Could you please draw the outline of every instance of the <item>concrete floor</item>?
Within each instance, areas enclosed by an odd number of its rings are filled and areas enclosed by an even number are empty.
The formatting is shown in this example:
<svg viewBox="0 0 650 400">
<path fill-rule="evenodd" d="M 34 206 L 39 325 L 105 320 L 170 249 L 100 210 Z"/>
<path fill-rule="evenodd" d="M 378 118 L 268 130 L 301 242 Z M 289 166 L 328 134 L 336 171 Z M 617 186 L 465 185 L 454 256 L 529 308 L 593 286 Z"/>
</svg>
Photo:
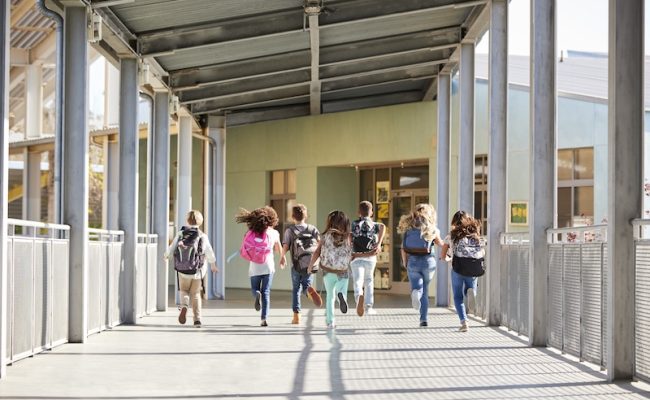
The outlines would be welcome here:
<svg viewBox="0 0 650 400">
<path fill-rule="evenodd" d="M 307 307 L 301 326 L 292 326 L 288 292 L 275 292 L 268 328 L 262 328 L 247 291 L 229 291 L 227 302 L 210 302 L 204 313 L 204 327 L 178 326 L 175 309 L 145 317 L 135 326 L 123 326 L 90 337 L 87 344 L 69 344 L 8 367 L 8 376 L 0 384 L 0 399 L 169 399 L 248 398 L 271 399 L 490 399 L 627 399 L 648 398 L 650 393 L 646 384 L 607 384 L 603 373 L 585 364 L 572 361 L 552 350 L 527 347 L 524 341 L 502 329 L 484 327 L 474 320 L 468 333 L 457 333 L 457 315 L 446 309 L 430 309 L 429 328 L 418 328 L 418 315 L 408 307 L 408 298 L 382 295 L 377 298 L 378 315 L 359 318 L 352 311 L 344 316 L 337 314 L 338 328 L 334 331 L 325 330 L 324 310 Z"/>
</svg>

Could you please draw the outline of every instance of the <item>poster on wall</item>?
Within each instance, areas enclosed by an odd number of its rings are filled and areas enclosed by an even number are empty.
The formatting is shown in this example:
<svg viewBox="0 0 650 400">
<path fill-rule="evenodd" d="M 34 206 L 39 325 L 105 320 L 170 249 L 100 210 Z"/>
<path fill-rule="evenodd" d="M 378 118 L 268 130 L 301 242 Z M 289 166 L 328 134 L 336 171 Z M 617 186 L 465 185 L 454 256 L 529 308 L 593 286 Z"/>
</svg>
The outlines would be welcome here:
<svg viewBox="0 0 650 400">
<path fill-rule="evenodd" d="M 376 184 L 376 201 L 378 204 L 383 203 L 388 203 L 389 201 L 389 192 L 390 190 L 389 181 L 378 181 Z"/>
<path fill-rule="evenodd" d="M 383 203 L 385 204 L 379 204 L 377 208 L 377 219 L 388 219 L 389 217 L 389 207 L 387 203 Z"/>
<path fill-rule="evenodd" d="M 509 207 L 510 215 L 509 221 L 511 225 L 522 226 L 528 226 L 528 202 L 524 201 L 514 201 L 509 203 Z"/>
</svg>

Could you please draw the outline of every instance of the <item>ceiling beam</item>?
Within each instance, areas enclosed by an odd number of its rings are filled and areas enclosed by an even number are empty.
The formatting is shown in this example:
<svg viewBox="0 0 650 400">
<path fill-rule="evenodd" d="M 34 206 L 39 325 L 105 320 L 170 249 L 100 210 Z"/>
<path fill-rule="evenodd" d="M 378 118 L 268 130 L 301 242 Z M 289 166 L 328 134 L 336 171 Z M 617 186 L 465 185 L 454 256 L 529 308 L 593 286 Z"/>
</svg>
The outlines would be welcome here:
<svg viewBox="0 0 650 400">
<path fill-rule="evenodd" d="M 309 15 L 309 26 L 311 55 L 311 71 L 310 94 L 310 113 L 313 115 L 317 115 L 321 113 L 321 86 L 319 72 L 319 67 L 320 63 L 319 59 L 320 39 L 318 15 Z"/>
<path fill-rule="evenodd" d="M 378 107 L 419 101 L 421 97 L 421 91 L 410 91 L 406 92 L 402 92 L 369 96 L 349 99 L 329 101 L 323 103 L 323 113 L 330 113 L 358 109 Z"/>
<path fill-rule="evenodd" d="M 35 0 L 23 0 L 11 9 L 11 20 L 10 18 L 11 27 L 13 27 L 33 8 L 35 4 Z"/>
<path fill-rule="evenodd" d="M 308 105 L 294 105 L 290 106 L 280 107 L 253 110 L 249 111 L 236 112 L 227 114 L 226 118 L 228 126 L 234 126 L 266 121 L 292 118 L 309 115 L 310 111 Z"/>
<path fill-rule="evenodd" d="M 287 30 L 284 24 L 273 25 L 273 15 L 267 15 L 256 23 L 243 24 L 241 20 L 233 21 L 237 26 L 232 25 L 231 29 L 240 32 L 236 34 L 227 29 L 230 23 L 213 23 L 180 30 L 168 30 L 151 34 L 142 34 L 138 39 L 138 53 L 145 57 L 155 57 L 176 54 L 191 50 L 204 49 L 221 46 L 225 44 L 245 42 L 264 38 L 273 39 L 285 36 L 298 34 L 302 32 L 301 28 Z M 402 18 L 424 13 L 475 6 L 485 4 L 488 0 L 469 0 L 461 2 L 455 1 L 439 6 L 427 7 L 406 11 L 370 16 L 363 18 L 332 23 L 321 26 L 321 29 L 334 29 L 338 27 L 396 18 Z"/>
<path fill-rule="evenodd" d="M 319 80 L 319 84 L 327 84 L 335 82 L 372 76 L 381 77 L 388 74 L 399 72 L 411 78 L 420 78 L 423 76 L 428 76 L 438 71 L 433 71 L 431 67 L 446 63 L 448 59 L 441 59 L 422 63 L 404 65 L 381 69 L 376 69 L 350 74 L 330 77 Z M 263 94 L 269 91 L 309 86 L 310 90 L 310 105 L 311 103 L 311 82 L 307 80 L 288 84 L 274 85 L 269 85 L 267 80 L 262 80 L 263 87 L 258 87 L 248 91 L 235 91 L 224 95 L 220 87 L 213 87 L 201 89 L 200 95 L 192 97 L 185 97 L 181 104 L 204 103 L 215 103 L 221 100 L 236 98 L 236 97 L 254 94 Z M 193 112 L 205 113 L 204 107 L 198 106 L 192 109 Z M 213 112 L 221 107 L 208 106 L 207 110 Z"/>
<path fill-rule="evenodd" d="M 32 61 L 37 60 L 47 61 L 54 53 L 56 49 L 56 36 L 53 31 L 34 47 L 30 49 L 30 58 Z M 24 68 L 20 67 L 12 68 L 10 72 L 10 80 L 9 91 L 13 90 L 17 85 L 21 83 L 24 78 L 25 74 Z"/>
</svg>

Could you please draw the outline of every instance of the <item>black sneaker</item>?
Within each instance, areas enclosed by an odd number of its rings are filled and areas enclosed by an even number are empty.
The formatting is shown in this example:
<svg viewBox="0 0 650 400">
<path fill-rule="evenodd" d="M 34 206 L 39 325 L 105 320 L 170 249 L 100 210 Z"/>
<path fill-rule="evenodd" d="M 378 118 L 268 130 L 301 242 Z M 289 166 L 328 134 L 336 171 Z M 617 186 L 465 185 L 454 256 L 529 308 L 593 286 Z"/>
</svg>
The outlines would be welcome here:
<svg viewBox="0 0 650 400">
<path fill-rule="evenodd" d="M 419 326 L 422 327 L 427 327 L 428 325 L 427 321 L 421 321 Z"/>
<path fill-rule="evenodd" d="M 260 311 L 261 307 L 261 293 L 260 291 L 256 291 L 254 306 L 254 307 L 256 311 Z"/>
<path fill-rule="evenodd" d="M 344 296 L 340 291 L 338 294 L 338 296 L 340 311 L 345 314 L 348 310 L 348 306 Z"/>
<path fill-rule="evenodd" d="M 199 320 L 195 321 L 194 322 L 194 327 L 199 328 L 201 327 L 201 321 Z"/>
</svg>

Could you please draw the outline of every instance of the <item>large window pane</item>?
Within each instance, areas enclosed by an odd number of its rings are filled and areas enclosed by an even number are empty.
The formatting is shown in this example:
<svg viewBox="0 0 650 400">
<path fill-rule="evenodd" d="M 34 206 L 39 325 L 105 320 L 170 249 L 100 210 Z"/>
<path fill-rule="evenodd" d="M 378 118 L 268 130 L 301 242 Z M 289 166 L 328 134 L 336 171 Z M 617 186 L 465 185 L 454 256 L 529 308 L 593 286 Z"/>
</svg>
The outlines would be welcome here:
<svg viewBox="0 0 650 400">
<path fill-rule="evenodd" d="M 482 209 L 483 209 L 482 205 L 483 199 L 483 191 L 475 191 L 474 194 L 474 217 L 480 221 L 483 217 Z"/>
<path fill-rule="evenodd" d="M 288 170 L 286 175 L 287 179 L 287 193 L 291 194 L 295 194 L 296 192 L 296 170 Z"/>
<path fill-rule="evenodd" d="M 581 149 L 577 149 L 575 153 L 575 179 L 594 179 L 594 167 L 593 152 L 593 148 L 583 148 Z"/>
<path fill-rule="evenodd" d="M 275 195 L 279 194 L 283 194 L 285 193 L 284 186 L 284 177 L 285 171 L 273 171 L 272 174 L 272 194 Z"/>
<path fill-rule="evenodd" d="M 572 188 L 558 188 L 558 197 L 557 201 L 558 213 L 558 228 L 567 227 L 571 226 L 572 214 L 573 216 L 572 207 L 571 194 Z"/>
<path fill-rule="evenodd" d="M 558 172 L 558 180 L 573 180 L 573 150 L 559 150 L 558 153 L 558 166 L 557 164 Z"/>
<path fill-rule="evenodd" d="M 594 191 L 592 186 L 575 187 L 574 210 L 574 226 L 581 226 L 593 224 L 594 206 Z"/>
<path fill-rule="evenodd" d="M 393 168 L 392 171 L 392 188 L 395 189 L 420 188 L 428 188 L 429 175 L 428 166 L 413 166 L 415 167 Z"/>
</svg>

